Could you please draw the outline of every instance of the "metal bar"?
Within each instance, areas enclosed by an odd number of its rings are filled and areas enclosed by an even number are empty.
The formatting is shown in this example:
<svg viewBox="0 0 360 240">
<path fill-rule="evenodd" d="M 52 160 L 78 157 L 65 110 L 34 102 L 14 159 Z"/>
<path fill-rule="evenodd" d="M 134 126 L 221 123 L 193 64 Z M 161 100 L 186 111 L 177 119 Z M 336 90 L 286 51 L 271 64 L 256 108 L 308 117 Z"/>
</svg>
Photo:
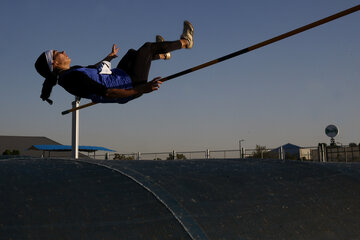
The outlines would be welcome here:
<svg viewBox="0 0 360 240">
<path fill-rule="evenodd" d="M 164 82 L 169 80 L 201 69 L 215 64 L 235 57 L 257 49 L 276 42 L 297 34 L 326 23 L 347 15 L 360 10 L 360 5 L 351 8 L 335 14 L 317 21 L 312 23 L 275 37 L 246 48 L 219 58 L 205 63 L 178 73 L 171 75 L 160 80 Z"/>
<path fill-rule="evenodd" d="M 324 24 L 337 19 L 355 12 L 360 10 L 360 4 L 358 5 L 330 16 L 317 21 L 296 29 L 267 40 L 243 49 L 224 56 L 205 63 L 188 69 L 180 72 L 161 79 L 159 80 L 163 82 L 179 77 L 210 66 L 218 63 L 235 57 L 249 52 L 268 45 L 279 41 L 297 34 L 308 30 Z M 85 108 L 97 104 L 95 103 L 91 103 L 79 107 L 79 109 Z M 64 115 L 77 109 L 71 109 L 61 113 Z"/>
<path fill-rule="evenodd" d="M 93 105 L 97 104 L 98 103 L 90 102 L 92 103 L 88 103 L 81 106 L 75 107 L 73 108 L 62 112 L 62 115 L 66 115 L 67 114 L 75 111 L 78 110 L 88 107 L 92 106 Z"/>
</svg>

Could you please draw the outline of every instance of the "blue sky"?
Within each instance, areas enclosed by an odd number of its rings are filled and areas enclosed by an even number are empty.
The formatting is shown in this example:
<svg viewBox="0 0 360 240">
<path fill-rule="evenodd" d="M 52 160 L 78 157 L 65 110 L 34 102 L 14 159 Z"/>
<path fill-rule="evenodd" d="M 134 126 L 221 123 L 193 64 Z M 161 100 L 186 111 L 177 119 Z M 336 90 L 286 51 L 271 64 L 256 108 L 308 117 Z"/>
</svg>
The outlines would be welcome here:
<svg viewBox="0 0 360 240">
<path fill-rule="evenodd" d="M 120 152 L 175 151 L 237 148 L 239 139 L 245 139 L 244 146 L 249 149 L 258 144 L 273 148 L 289 142 L 302 146 L 313 146 L 321 142 L 330 142 L 323 131 L 328 124 L 336 124 L 341 129 L 337 141 L 343 143 L 360 142 L 359 112 L 358 107 L 360 87 L 360 34 L 358 27 L 360 16 L 358 12 L 319 27 L 227 61 L 173 80 L 163 84 L 159 91 L 145 96 L 125 105 L 111 104 L 100 104 L 80 111 L 80 145 L 98 145 L 114 149 Z M 39 98 L 43 79 L 34 70 L 34 62 L 40 53 L 48 49 L 65 50 L 75 65 L 89 65 L 97 62 L 108 54 L 114 42 L 120 47 L 119 58 L 112 61 L 115 65 L 129 48 L 139 48 L 145 41 L 153 41 L 157 33 L 169 40 L 178 39 L 181 33 L 183 20 L 190 20 L 195 28 L 195 43 L 193 49 L 174 52 L 172 60 L 153 62 L 150 78 L 169 75 L 236 51 L 359 4 L 356 0 L 316 0 L 290 1 L 286 0 L 200 1 L 131 0 L 121 1 L 92 0 L 80 1 L 23 0 L 17 1 L 4 0 L 0 9 L 1 38 L 0 43 L 0 69 L 2 74 L 0 93 L 0 135 L 45 136 L 65 144 L 71 144 L 71 115 L 61 116 L 61 111 L 69 108 L 73 97 L 58 86 L 53 89 L 52 98 L 55 102 L 52 107 Z M 83 99 L 82 104 L 89 102 Z"/>
</svg>

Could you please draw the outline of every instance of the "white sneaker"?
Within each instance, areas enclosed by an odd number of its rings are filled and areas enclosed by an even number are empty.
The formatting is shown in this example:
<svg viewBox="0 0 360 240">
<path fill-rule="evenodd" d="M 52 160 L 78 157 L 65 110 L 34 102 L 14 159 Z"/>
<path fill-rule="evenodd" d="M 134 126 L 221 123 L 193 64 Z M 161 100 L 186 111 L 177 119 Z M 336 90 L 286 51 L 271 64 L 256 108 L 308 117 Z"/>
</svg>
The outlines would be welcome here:
<svg viewBox="0 0 360 240">
<path fill-rule="evenodd" d="M 180 38 L 188 41 L 188 43 L 186 47 L 187 48 L 189 49 L 193 47 L 193 35 L 194 29 L 192 25 L 189 21 L 184 21 L 184 25 L 183 32 Z"/>
<path fill-rule="evenodd" d="M 156 38 L 156 42 L 164 42 L 165 41 L 163 37 L 161 35 L 157 35 Z M 165 56 L 165 60 L 169 60 L 171 57 L 171 53 L 169 52 L 167 53 L 162 54 Z"/>
</svg>

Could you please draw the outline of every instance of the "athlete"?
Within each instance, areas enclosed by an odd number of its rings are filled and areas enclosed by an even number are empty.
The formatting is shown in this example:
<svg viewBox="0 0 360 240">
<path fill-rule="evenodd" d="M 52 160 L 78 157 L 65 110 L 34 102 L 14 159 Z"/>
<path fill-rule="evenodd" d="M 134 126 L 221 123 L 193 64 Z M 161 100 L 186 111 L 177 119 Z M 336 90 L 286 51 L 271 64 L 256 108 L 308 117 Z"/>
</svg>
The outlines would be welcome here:
<svg viewBox="0 0 360 240">
<path fill-rule="evenodd" d="M 148 77 L 152 60 L 163 59 L 170 59 L 172 51 L 184 48 L 189 49 L 193 47 L 193 33 L 194 29 L 192 25 L 189 21 L 184 21 L 183 33 L 180 35 L 180 40 L 172 41 L 165 41 L 159 34 L 156 38 L 156 42 L 151 43 L 147 42 L 137 50 L 130 49 L 119 62 L 116 68 L 111 68 L 110 61 L 117 57 L 119 48 L 114 44 L 110 54 L 97 64 L 84 67 L 82 66 L 76 66 L 70 67 L 71 60 L 64 51 L 50 50 L 43 52 L 38 58 L 35 64 L 35 67 L 38 73 L 45 78 L 41 94 L 41 99 L 51 104 L 53 102 L 49 98 L 53 87 L 58 84 L 70 93 L 78 97 L 91 99 L 95 103 L 106 103 L 110 102 L 121 103 L 125 103 L 147 93 L 157 90 L 162 82 L 160 81 L 161 77 L 158 77 L 148 82 Z"/>
</svg>

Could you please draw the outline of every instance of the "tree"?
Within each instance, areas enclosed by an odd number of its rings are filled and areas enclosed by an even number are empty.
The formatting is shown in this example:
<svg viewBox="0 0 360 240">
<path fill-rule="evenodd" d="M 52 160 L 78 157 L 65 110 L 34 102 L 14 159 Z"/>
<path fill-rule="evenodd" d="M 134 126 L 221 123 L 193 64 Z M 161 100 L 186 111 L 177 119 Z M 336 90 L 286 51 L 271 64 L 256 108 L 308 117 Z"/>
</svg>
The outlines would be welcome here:
<svg viewBox="0 0 360 240">
<path fill-rule="evenodd" d="M 357 144 L 355 143 L 351 143 L 350 142 L 349 147 L 357 147 Z"/>
<path fill-rule="evenodd" d="M 3 153 L 2 155 L 20 155 L 20 151 L 18 150 L 12 150 L 12 151 L 8 149 L 6 149 Z"/>
<path fill-rule="evenodd" d="M 268 151 L 263 154 L 263 157 L 267 159 L 279 159 L 279 150 L 274 151 L 274 150 L 272 151 Z M 285 153 L 285 156 L 287 156 L 287 153 Z"/>
<path fill-rule="evenodd" d="M 114 158 L 112 159 L 115 160 L 135 160 L 134 156 L 130 156 L 126 157 L 125 155 L 119 154 L 115 154 Z"/>
<path fill-rule="evenodd" d="M 252 158 L 256 158 L 261 159 L 259 158 L 268 159 L 279 159 L 279 151 L 272 150 L 272 151 L 269 150 L 265 147 L 267 146 L 256 145 L 256 148 L 252 156 L 249 157 Z M 289 158 L 289 159 L 294 157 L 286 152 L 286 156 L 290 157 Z"/>
<path fill-rule="evenodd" d="M 262 158 L 264 157 L 264 153 L 266 150 L 266 146 L 256 145 L 255 151 L 254 152 L 252 156 L 250 157 L 253 158 Z"/>
<path fill-rule="evenodd" d="M 11 155 L 11 151 L 8 149 L 6 149 L 3 153 L 2 155 Z"/>
<path fill-rule="evenodd" d="M 182 160 L 186 160 L 187 159 L 185 155 L 183 154 L 176 154 L 176 159 Z M 167 160 L 174 160 L 174 156 L 171 152 L 169 155 L 169 157 L 167 157 Z"/>
<path fill-rule="evenodd" d="M 20 151 L 18 150 L 13 150 L 12 153 L 12 155 L 20 155 Z"/>
</svg>

